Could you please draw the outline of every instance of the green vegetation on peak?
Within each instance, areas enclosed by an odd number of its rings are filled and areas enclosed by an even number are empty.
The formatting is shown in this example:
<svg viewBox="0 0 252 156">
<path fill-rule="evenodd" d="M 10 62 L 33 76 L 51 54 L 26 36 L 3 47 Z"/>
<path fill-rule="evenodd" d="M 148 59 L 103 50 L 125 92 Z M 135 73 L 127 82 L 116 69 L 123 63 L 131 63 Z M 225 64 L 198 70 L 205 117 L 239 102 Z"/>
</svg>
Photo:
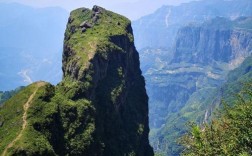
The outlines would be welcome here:
<svg viewBox="0 0 252 156">
<path fill-rule="evenodd" d="M 106 53 L 115 50 L 115 49 L 121 51 L 126 51 L 123 49 L 114 43 L 113 44 L 112 37 L 123 36 L 129 39 L 129 41 L 133 43 L 133 36 L 131 28 L 131 23 L 129 19 L 120 15 L 107 10 L 98 6 L 94 6 L 92 10 L 85 8 L 80 8 L 71 12 L 69 20 L 65 34 L 65 50 L 70 50 L 72 53 L 72 55 L 68 56 L 68 63 L 73 64 L 71 63 L 76 62 L 82 70 L 88 67 L 89 61 L 93 58 L 96 53 L 104 53 L 103 56 L 107 55 Z"/>
<path fill-rule="evenodd" d="M 6 102 L 0 110 L 0 121 L 2 121 L 0 128 L 0 152 L 4 155 L 28 155 L 32 156 L 47 155 L 74 155 L 111 156 L 109 155 L 123 156 L 127 155 L 148 156 L 153 156 L 153 150 L 149 144 L 148 137 L 149 130 L 148 121 L 148 98 L 145 88 L 145 82 L 140 69 L 139 57 L 134 45 L 131 25 L 129 20 L 124 17 L 106 10 L 100 7 L 95 6 L 92 10 L 81 8 L 72 12 L 66 30 L 63 57 L 63 66 L 64 78 L 58 85 L 54 86 L 50 84 L 42 82 L 35 83 L 25 88 L 12 98 Z M 13 129 L 9 131 L 8 130 L 14 125 Z"/>
</svg>

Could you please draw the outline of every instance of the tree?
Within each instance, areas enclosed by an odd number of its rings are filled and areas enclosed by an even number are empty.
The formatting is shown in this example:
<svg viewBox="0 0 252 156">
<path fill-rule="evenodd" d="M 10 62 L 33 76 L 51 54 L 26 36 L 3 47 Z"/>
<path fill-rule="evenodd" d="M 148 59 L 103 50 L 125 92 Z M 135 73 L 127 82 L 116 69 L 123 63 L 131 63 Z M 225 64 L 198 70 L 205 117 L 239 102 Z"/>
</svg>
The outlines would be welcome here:
<svg viewBox="0 0 252 156">
<path fill-rule="evenodd" d="M 227 103 L 223 102 L 223 110 L 219 112 L 219 119 L 214 119 L 208 124 L 201 126 L 194 124 L 189 124 L 189 132 L 182 137 L 179 141 L 180 144 L 184 146 L 184 151 L 180 154 L 186 156 L 191 156 L 198 155 L 196 156 L 206 155 L 210 156 L 221 155 L 232 155 L 245 156 L 252 155 L 252 89 L 251 84 L 247 84 L 243 90 L 238 94 L 237 99 L 234 106 L 229 106 Z"/>
</svg>

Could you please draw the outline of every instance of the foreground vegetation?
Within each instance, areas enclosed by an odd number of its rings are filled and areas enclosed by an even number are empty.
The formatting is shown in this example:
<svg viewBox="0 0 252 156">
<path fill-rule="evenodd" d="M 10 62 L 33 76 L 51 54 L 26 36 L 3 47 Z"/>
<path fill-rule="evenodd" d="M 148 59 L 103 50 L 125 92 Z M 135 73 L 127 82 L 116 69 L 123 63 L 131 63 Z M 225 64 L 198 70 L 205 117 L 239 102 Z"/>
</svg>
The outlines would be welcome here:
<svg viewBox="0 0 252 156">
<path fill-rule="evenodd" d="M 211 123 L 200 126 L 195 124 L 190 124 L 190 131 L 185 135 L 181 138 L 180 143 L 186 148 L 181 155 L 189 156 L 198 155 L 196 156 L 205 155 L 231 155 L 248 156 L 252 154 L 252 113 L 252 83 L 250 83 L 245 85 L 244 89 L 237 95 L 237 99 L 232 107 L 229 103 L 223 102 L 223 110 L 218 112 L 216 115 L 217 117 L 211 121 Z"/>
<path fill-rule="evenodd" d="M 2 104 L 16 94 L 24 87 L 19 87 L 14 90 L 8 91 L 2 92 L 4 91 L 0 91 L 0 106 Z"/>
</svg>

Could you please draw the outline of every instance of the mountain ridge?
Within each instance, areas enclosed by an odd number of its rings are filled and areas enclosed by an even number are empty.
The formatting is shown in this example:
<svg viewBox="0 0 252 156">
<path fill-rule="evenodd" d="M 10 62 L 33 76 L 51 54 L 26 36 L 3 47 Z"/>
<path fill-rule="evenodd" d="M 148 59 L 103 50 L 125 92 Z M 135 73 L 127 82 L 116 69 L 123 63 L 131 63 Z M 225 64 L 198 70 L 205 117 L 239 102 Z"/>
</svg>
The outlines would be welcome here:
<svg viewBox="0 0 252 156">
<path fill-rule="evenodd" d="M 212 18 L 219 16 L 234 19 L 241 16 L 247 16 L 252 15 L 251 9 L 252 5 L 251 1 L 247 0 L 243 0 L 239 1 L 237 0 L 227 1 L 223 0 L 219 1 L 203 0 L 205 1 L 195 1 L 187 3 L 184 3 L 178 6 L 164 6 L 162 7 L 152 14 L 143 17 L 133 22 L 133 28 L 135 33 L 136 45 L 137 49 L 140 50 L 147 47 L 152 48 L 171 48 L 175 40 L 176 34 L 178 29 L 183 26 L 190 23 L 194 23 L 203 22 Z M 141 40 L 141 38 L 145 38 L 145 40 Z"/>
<path fill-rule="evenodd" d="M 13 111 L 13 114 L 9 114 L 8 111 L 12 105 L 18 105 L 17 108 L 22 106 L 24 99 L 28 99 L 33 93 L 37 93 L 33 98 L 27 113 L 27 126 L 24 130 L 22 136 L 11 148 L 7 149 L 7 154 L 12 155 L 18 154 L 39 155 L 122 155 L 137 155 L 141 156 L 154 155 L 148 140 L 148 134 L 149 130 L 148 121 L 148 97 L 146 93 L 144 80 L 139 65 L 139 57 L 134 45 L 133 36 L 130 22 L 127 18 L 97 6 L 93 6 L 92 10 L 86 8 L 82 8 L 72 11 L 69 18 L 65 34 L 62 67 L 64 76 L 61 82 L 56 86 L 47 83 L 36 91 L 36 84 L 32 84 L 25 88 L 15 96 L 6 102 L 0 110 L 0 122 L 4 122 L 0 130 L 0 143 L 6 146 L 15 138 L 14 134 L 20 131 L 21 117 L 23 113 Z M 11 135 L 4 136 L 4 132 L 13 121 L 19 123 L 9 132 Z M 12 102 L 21 98 L 23 99 L 15 104 Z M 5 150 L 0 147 L 2 153 Z"/>
<path fill-rule="evenodd" d="M 250 30 L 236 28 L 242 23 L 250 27 L 251 17 L 242 17 L 234 21 L 222 17 L 218 17 L 201 24 L 190 24 L 179 29 L 174 48 L 172 54 L 166 54 L 162 50 L 153 50 L 155 53 L 160 52 L 156 58 L 151 60 L 152 63 L 146 62 L 142 62 L 144 66 L 149 63 L 149 67 L 144 69 L 143 72 L 147 82 L 147 91 L 150 98 L 150 125 L 151 129 L 150 138 L 152 144 L 156 152 L 164 153 L 166 155 L 178 155 L 181 149 L 176 144 L 176 140 L 182 134 L 186 132 L 185 123 L 192 120 L 198 123 L 208 122 L 215 108 L 219 106 L 218 102 L 221 100 L 220 92 L 217 88 L 221 86 L 225 82 L 229 72 L 239 66 L 247 57 L 251 55 L 251 51 L 252 39 Z M 146 51 L 139 55 L 146 57 Z"/>
</svg>

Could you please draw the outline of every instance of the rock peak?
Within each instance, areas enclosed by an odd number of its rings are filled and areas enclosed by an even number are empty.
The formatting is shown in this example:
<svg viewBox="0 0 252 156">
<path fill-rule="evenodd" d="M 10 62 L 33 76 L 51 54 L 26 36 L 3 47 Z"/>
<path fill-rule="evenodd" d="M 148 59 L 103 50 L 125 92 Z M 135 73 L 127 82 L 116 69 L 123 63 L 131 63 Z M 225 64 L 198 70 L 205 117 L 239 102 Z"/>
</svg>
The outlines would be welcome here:
<svg viewBox="0 0 252 156">
<path fill-rule="evenodd" d="M 102 12 L 100 7 L 94 7 L 94 10 L 80 8 L 72 12 L 68 21 L 65 36 L 63 56 L 63 66 L 64 78 L 56 87 L 46 83 L 33 84 L 27 87 L 21 93 L 16 96 L 0 110 L 0 123 L 2 123 L 0 129 L 0 142 L 1 146 L 6 147 L 6 155 L 52 155 L 74 155 L 78 156 L 83 155 L 106 156 L 114 155 L 119 156 L 129 155 L 146 156 L 153 156 L 153 150 L 149 144 L 148 135 L 149 131 L 148 120 L 148 98 L 145 88 L 145 82 L 140 69 L 139 56 L 134 45 L 130 22 L 127 18 L 104 9 Z M 29 112 L 29 116 L 23 135 L 18 144 L 13 144 L 10 149 L 7 145 L 11 143 L 9 137 L 5 137 L 6 133 L 11 134 L 11 139 L 15 141 L 16 134 L 19 134 L 20 129 L 19 124 L 7 124 L 13 122 L 18 123 L 22 122 L 22 113 L 17 113 L 16 109 L 12 109 L 14 104 L 21 111 L 28 97 L 33 97 L 30 104 Z M 92 21 L 94 16 L 94 12 L 99 18 L 96 22 Z M 3 124 L 1 114 L 6 117 Z M 1 154 L 4 150 L 0 149 Z"/>
<path fill-rule="evenodd" d="M 92 9 L 92 11 L 97 12 L 102 12 L 104 9 L 105 11 L 105 9 L 99 6 L 95 5 L 94 5 Z"/>
</svg>

